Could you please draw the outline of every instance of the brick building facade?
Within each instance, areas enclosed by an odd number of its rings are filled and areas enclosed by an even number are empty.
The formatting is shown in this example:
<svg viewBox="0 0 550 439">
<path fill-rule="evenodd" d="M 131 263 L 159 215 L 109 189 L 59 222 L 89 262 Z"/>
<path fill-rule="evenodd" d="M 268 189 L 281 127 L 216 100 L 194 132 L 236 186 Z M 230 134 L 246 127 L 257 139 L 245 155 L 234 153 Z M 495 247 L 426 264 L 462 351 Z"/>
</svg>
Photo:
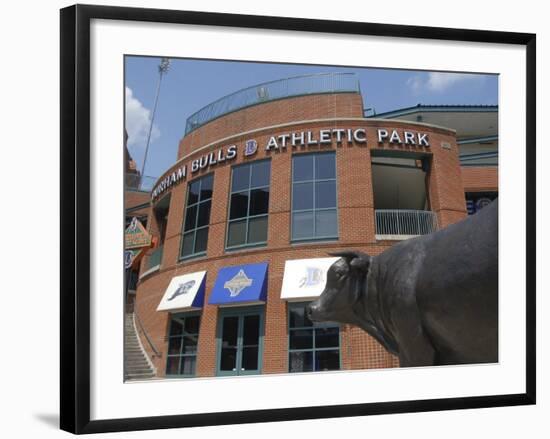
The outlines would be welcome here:
<svg viewBox="0 0 550 439">
<path fill-rule="evenodd" d="M 400 239 L 431 232 L 467 217 L 465 192 L 498 190 L 496 167 L 462 168 L 456 130 L 424 122 L 364 116 L 362 97 L 358 89 L 331 91 L 322 90 L 270 99 L 261 95 L 259 85 L 257 102 L 188 126 L 179 146 L 177 162 L 160 177 L 150 195 L 147 227 L 159 240 L 159 247 L 149 251 L 142 262 L 135 303 L 136 326 L 143 347 L 155 368 L 156 377 L 236 375 L 247 373 L 276 373 L 397 367 L 399 362 L 364 331 L 350 325 L 313 325 L 303 317 L 303 305 L 312 297 L 284 297 L 283 285 L 286 261 L 309 260 L 313 263 L 337 251 L 351 249 L 377 255 Z M 159 305 L 179 293 L 168 292 L 172 279 L 205 271 L 201 287 L 192 294 L 203 295 L 201 304 L 159 311 Z M 214 295 L 228 293 L 233 285 L 246 288 L 257 280 L 246 274 L 249 266 L 267 263 L 264 295 L 248 302 L 211 303 Z M 241 267 L 241 273 L 220 286 L 219 278 L 227 267 Z"/>
</svg>

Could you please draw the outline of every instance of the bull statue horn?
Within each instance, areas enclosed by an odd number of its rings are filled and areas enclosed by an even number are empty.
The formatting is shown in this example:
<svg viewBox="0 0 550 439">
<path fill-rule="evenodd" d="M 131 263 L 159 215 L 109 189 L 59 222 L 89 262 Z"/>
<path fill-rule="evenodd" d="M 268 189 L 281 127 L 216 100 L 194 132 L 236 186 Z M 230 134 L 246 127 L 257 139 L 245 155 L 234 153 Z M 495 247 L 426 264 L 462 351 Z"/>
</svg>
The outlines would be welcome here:
<svg viewBox="0 0 550 439">
<path fill-rule="evenodd" d="M 367 273 L 370 265 L 371 260 L 371 256 L 365 253 L 358 251 L 345 250 L 345 251 L 334 252 L 329 254 L 333 256 L 344 258 L 353 270 L 359 271 L 365 274 Z"/>
</svg>

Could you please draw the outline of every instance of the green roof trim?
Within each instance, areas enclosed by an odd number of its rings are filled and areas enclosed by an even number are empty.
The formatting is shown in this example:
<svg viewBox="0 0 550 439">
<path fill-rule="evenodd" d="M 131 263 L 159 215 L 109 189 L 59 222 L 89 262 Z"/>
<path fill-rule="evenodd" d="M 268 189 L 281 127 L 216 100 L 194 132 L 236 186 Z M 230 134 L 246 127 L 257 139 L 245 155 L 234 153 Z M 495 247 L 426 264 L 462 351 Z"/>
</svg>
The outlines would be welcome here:
<svg viewBox="0 0 550 439">
<path fill-rule="evenodd" d="M 375 114 L 365 117 L 368 118 L 392 118 L 412 114 L 423 112 L 498 112 L 498 105 L 431 105 L 417 104 L 416 106 L 404 108 L 382 113 Z"/>
<path fill-rule="evenodd" d="M 493 136 L 475 137 L 458 139 L 457 144 L 461 145 L 468 144 L 472 144 L 489 142 L 493 142 L 498 141 L 498 135 L 491 135 Z"/>
</svg>

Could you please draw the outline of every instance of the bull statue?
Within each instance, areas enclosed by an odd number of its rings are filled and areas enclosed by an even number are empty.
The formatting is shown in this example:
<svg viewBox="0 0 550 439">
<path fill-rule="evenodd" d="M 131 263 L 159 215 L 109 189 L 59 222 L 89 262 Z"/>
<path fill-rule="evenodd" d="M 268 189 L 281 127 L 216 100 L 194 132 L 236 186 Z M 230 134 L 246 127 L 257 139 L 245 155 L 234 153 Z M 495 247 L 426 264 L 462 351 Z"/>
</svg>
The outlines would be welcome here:
<svg viewBox="0 0 550 439">
<path fill-rule="evenodd" d="M 498 362 L 498 201 L 496 200 L 476 214 L 434 233 L 400 242 L 376 256 L 354 251 L 346 251 L 332 254 L 340 257 L 328 270 L 325 289 L 320 296 L 307 307 L 307 313 L 312 321 L 334 321 L 358 326 L 372 336 L 388 351 L 399 357 L 400 367 Z"/>
</svg>

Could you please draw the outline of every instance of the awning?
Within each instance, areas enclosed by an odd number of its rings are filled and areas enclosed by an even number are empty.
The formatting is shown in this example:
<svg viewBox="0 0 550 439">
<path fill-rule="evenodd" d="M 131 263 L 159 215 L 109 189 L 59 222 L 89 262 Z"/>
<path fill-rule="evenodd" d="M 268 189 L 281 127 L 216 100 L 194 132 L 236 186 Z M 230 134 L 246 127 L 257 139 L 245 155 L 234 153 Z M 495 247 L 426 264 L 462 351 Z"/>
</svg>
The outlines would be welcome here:
<svg viewBox="0 0 550 439">
<path fill-rule="evenodd" d="M 292 260 L 286 261 L 281 294 L 281 298 L 285 300 L 314 299 L 319 296 L 325 288 L 327 271 L 333 263 L 339 259 L 338 257 L 329 257 L 325 258 L 305 259 Z"/>
<path fill-rule="evenodd" d="M 208 303 L 216 305 L 229 305 L 260 302 L 265 302 L 267 290 L 267 279 L 266 279 L 268 263 L 258 263 L 256 264 L 251 264 L 226 267 L 220 269 Z"/>
<path fill-rule="evenodd" d="M 157 308 L 157 311 L 182 311 L 202 308 L 204 301 L 206 271 L 201 271 L 173 277 L 160 303 Z"/>
</svg>

